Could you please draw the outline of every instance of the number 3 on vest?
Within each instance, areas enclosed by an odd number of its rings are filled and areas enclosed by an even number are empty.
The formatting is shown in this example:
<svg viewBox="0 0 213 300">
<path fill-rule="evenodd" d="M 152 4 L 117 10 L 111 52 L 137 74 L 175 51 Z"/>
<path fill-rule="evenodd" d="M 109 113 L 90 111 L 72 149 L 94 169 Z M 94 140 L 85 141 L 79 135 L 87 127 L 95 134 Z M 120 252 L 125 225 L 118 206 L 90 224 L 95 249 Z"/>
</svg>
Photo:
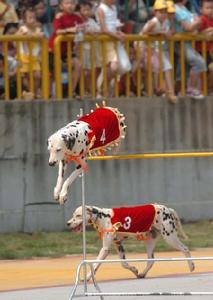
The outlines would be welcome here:
<svg viewBox="0 0 213 300">
<path fill-rule="evenodd" d="M 125 223 L 123 225 L 124 229 L 126 230 L 130 229 L 132 220 L 131 217 L 127 216 L 124 220 L 125 220 Z"/>
</svg>

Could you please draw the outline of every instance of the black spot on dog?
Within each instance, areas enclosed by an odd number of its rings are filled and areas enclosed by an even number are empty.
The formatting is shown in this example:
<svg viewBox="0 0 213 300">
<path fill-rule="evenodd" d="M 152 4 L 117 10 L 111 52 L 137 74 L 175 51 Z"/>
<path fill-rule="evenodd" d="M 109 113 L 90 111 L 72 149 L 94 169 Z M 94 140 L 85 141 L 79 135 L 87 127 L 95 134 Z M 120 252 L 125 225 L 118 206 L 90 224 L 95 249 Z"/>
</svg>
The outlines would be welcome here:
<svg viewBox="0 0 213 300">
<path fill-rule="evenodd" d="M 64 141 L 67 148 L 67 149 L 72 150 L 73 147 L 75 143 L 75 139 L 74 137 L 70 137 L 70 136 L 66 134 L 62 134 L 62 137 Z"/>
<path fill-rule="evenodd" d="M 78 165 L 77 164 L 76 169 L 80 169 L 81 167 L 81 165 Z"/>
</svg>

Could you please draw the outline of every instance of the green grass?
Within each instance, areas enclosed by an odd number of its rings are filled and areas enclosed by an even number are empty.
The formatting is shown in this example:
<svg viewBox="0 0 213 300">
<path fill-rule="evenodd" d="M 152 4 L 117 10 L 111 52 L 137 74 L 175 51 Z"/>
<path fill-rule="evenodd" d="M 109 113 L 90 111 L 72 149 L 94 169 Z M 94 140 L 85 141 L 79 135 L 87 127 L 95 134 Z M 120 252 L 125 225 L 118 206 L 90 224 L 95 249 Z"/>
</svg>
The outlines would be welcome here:
<svg viewBox="0 0 213 300">
<path fill-rule="evenodd" d="M 67 232 L 60 232 L 49 233 L 41 232 L 39 233 L 27 234 L 23 233 L 7 234 L 0 234 L 0 259 L 19 259 L 37 257 L 58 257 L 73 254 L 82 254 L 82 234 Z M 189 237 L 189 240 L 184 242 L 190 249 L 206 247 L 213 247 L 213 221 L 203 221 L 201 222 L 191 223 L 183 225 L 184 230 Z M 101 246 L 101 242 L 98 237 L 96 232 L 92 231 L 87 231 L 86 235 L 87 237 L 87 253 L 97 254 Z M 131 241 L 135 238 L 130 238 L 132 240 L 125 241 L 124 245 L 127 252 L 144 252 L 145 250 L 142 242 Z M 161 239 L 157 245 L 156 251 L 167 251 L 172 249 Z"/>
</svg>

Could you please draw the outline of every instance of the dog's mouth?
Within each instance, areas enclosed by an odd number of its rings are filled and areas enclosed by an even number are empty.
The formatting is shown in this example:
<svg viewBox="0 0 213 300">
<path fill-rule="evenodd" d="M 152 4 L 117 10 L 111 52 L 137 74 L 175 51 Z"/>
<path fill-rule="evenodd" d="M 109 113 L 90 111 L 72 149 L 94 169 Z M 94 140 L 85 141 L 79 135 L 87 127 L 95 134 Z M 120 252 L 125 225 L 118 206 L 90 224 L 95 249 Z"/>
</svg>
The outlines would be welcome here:
<svg viewBox="0 0 213 300">
<path fill-rule="evenodd" d="M 83 228 L 83 224 L 81 223 L 75 227 L 70 228 L 71 230 L 71 231 L 75 232 L 79 233 L 77 232 L 82 232 Z"/>
</svg>

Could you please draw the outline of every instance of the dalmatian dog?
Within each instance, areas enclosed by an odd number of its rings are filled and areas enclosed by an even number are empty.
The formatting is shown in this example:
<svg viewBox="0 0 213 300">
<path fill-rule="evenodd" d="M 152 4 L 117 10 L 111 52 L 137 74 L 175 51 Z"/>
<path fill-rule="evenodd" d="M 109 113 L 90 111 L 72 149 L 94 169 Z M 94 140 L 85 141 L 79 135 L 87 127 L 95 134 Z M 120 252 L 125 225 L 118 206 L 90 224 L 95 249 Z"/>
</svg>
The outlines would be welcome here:
<svg viewBox="0 0 213 300">
<path fill-rule="evenodd" d="M 49 165 L 52 166 L 58 165 L 58 176 L 55 188 L 54 189 L 54 199 L 58 201 L 61 205 L 67 200 L 68 190 L 69 187 L 76 178 L 83 172 L 87 170 L 87 158 L 89 154 L 103 155 L 104 150 L 109 150 L 113 147 L 118 146 L 121 141 L 121 139 L 125 137 L 125 130 L 126 126 L 124 122 L 125 118 L 123 114 L 120 113 L 118 109 L 110 107 L 106 107 L 104 102 L 102 107 L 99 106 L 89 114 L 83 116 L 60 129 L 49 137 L 48 141 L 49 159 Z M 64 175 L 67 165 L 73 160 L 76 164 L 76 168 L 64 182 Z"/>
<path fill-rule="evenodd" d="M 114 244 L 120 259 L 122 259 L 122 266 L 130 271 L 138 278 L 144 278 L 153 265 L 154 262 L 148 261 L 146 266 L 143 272 L 139 273 L 138 269 L 125 261 L 125 252 L 122 243 L 123 240 L 133 235 L 139 240 L 143 240 L 146 246 L 148 258 L 154 258 L 154 248 L 161 235 L 165 241 L 174 248 L 183 252 L 186 257 L 191 257 L 189 250 L 178 238 L 178 232 L 184 239 L 188 239 L 182 228 L 180 220 L 174 209 L 158 204 L 148 204 L 146 205 L 130 207 L 112 208 L 101 208 L 94 206 L 85 206 L 85 219 L 86 225 L 91 225 L 100 233 L 102 240 L 102 247 L 97 257 L 97 260 L 104 260 L 108 255 L 112 244 Z M 67 223 L 70 230 L 81 233 L 83 221 L 82 214 L 83 212 L 82 205 L 75 210 L 71 219 Z M 193 262 L 189 259 L 188 263 L 191 273 L 195 267 Z M 94 272 L 96 272 L 100 265 L 100 263 L 93 264 Z M 91 277 L 91 272 L 87 274 L 88 281 Z"/>
</svg>

